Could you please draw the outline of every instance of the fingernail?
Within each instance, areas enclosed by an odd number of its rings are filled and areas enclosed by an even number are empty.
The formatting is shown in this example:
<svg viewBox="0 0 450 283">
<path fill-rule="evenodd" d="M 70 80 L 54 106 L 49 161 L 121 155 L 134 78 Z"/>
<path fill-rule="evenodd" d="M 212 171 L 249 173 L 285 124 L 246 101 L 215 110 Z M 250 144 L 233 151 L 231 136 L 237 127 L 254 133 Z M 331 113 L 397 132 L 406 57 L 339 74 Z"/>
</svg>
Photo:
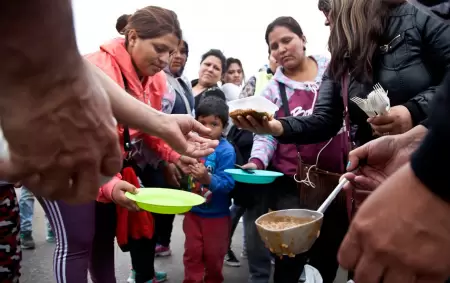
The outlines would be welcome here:
<svg viewBox="0 0 450 283">
<path fill-rule="evenodd" d="M 350 168 L 351 164 L 351 161 L 348 161 L 346 168 L 346 169 Z"/>
</svg>

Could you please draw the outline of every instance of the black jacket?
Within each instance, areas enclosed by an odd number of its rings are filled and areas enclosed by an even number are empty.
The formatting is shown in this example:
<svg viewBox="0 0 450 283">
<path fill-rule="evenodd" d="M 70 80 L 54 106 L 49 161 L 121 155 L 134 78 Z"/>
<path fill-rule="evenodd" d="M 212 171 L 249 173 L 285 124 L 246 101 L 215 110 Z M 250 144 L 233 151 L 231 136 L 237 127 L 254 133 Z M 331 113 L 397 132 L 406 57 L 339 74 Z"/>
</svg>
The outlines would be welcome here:
<svg viewBox="0 0 450 283">
<path fill-rule="evenodd" d="M 446 84 L 440 88 L 431 106 L 430 117 L 426 125 L 429 129 L 429 132 L 421 146 L 412 156 L 411 165 L 416 176 L 433 192 L 450 203 L 450 178 L 448 178 L 448 161 L 450 158 L 450 111 L 450 74 L 446 79 Z M 440 1 L 420 0 L 421 4 L 431 7 L 431 10 L 444 20 L 450 19 L 450 0 Z"/>
<path fill-rule="evenodd" d="M 450 28 L 438 19 L 410 4 L 406 3 L 393 9 L 390 16 L 385 34 L 381 40 L 379 50 L 374 57 L 374 83 L 380 83 L 388 92 L 391 102 L 391 106 L 404 105 L 410 111 L 414 125 L 418 124 L 428 116 L 429 101 L 433 98 L 437 88 L 439 88 L 450 64 Z M 290 117 L 281 120 L 284 128 L 284 135 L 278 138 L 281 143 L 311 144 L 328 140 L 338 132 L 342 126 L 344 108 L 340 82 L 336 82 L 325 75 L 322 82 L 317 103 L 311 116 L 303 117 Z M 357 127 L 354 140 L 361 144 L 373 139 L 372 132 L 367 122 L 367 115 L 353 103 L 349 101 L 349 111 L 352 124 Z M 372 85 L 365 85 L 351 79 L 349 90 L 349 98 L 356 96 L 365 98 L 371 91 Z"/>
</svg>

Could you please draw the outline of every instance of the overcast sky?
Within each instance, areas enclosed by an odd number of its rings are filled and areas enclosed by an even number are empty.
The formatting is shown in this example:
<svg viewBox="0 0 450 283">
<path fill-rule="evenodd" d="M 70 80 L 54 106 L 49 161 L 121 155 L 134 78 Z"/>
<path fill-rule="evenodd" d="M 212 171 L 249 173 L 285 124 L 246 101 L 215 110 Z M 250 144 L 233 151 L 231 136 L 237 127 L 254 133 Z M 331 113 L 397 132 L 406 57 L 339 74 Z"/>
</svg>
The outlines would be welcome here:
<svg viewBox="0 0 450 283">
<path fill-rule="evenodd" d="M 324 26 L 324 15 L 317 10 L 317 0 L 278 0 L 274 1 L 260 0 L 144 0 L 72 0 L 74 10 L 77 39 L 80 51 L 84 54 L 98 50 L 99 45 L 108 40 L 119 36 L 115 29 L 116 19 L 124 13 L 131 13 L 137 9 L 149 5 L 155 5 L 174 10 L 178 14 L 182 29 L 191 49 L 185 73 L 191 80 L 197 78 L 199 61 L 202 54 L 212 48 L 222 49 L 226 56 L 239 58 L 243 63 L 247 77 L 255 73 L 267 60 L 267 46 L 264 39 L 264 35 L 267 25 L 278 16 L 292 16 L 298 20 L 308 41 L 307 48 L 307 54 L 327 54 L 327 43 L 329 32 L 328 28 Z"/>
</svg>

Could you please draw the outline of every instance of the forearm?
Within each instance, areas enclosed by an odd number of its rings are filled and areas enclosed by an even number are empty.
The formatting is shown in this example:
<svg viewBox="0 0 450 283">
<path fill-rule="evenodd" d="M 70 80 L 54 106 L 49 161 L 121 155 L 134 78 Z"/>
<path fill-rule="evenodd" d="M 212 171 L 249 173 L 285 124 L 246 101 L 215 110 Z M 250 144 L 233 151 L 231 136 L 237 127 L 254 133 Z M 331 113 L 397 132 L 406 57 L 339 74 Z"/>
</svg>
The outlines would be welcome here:
<svg viewBox="0 0 450 283">
<path fill-rule="evenodd" d="M 72 12 L 70 0 L 46 0 L 38 1 L 27 0 L 23 1 L 0 1 L 0 22 L 4 28 L 0 50 L 0 61 L 3 65 L 0 69 L 0 85 L 2 89 L 1 99 L 11 98 L 11 100 L 19 99 L 19 93 L 25 96 L 40 95 L 45 92 L 36 91 L 40 88 L 46 89 L 49 85 L 70 79 L 75 69 L 82 66 L 81 56 L 78 51 L 74 31 Z M 32 86 L 35 91 L 27 91 L 26 86 Z M 20 86 L 22 91 L 16 91 L 15 86 Z"/>
<path fill-rule="evenodd" d="M 111 104 L 112 110 L 116 119 L 121 123 L 125 124 L 132 128 L 134 128 L 153 136 L 159 136 L 163 126 L 161 122 L 163 117 L 167 115 L 154 109 L 134 98 L 125 91 L 100 69 L 86 60 L 85 61 L 87 64 L 97 76 L 109 97 Z"/>
</svg>

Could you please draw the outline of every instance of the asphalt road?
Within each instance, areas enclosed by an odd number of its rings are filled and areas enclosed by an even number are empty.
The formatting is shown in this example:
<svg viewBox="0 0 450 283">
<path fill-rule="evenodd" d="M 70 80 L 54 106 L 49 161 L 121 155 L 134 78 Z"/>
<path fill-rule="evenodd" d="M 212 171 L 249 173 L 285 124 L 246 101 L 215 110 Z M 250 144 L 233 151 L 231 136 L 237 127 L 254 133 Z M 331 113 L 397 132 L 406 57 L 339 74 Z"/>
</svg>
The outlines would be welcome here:
<svg viewBox="0 0 450 283">
<path fill-rule="evenodd" d="M 44 212 L 37 201 L 35 203 L 35 212 L 33 226 L 33 234 L 36 244 L 36 250 L 23 250 L 22 272 L 21 283 L 46 283 L 55 282 L 53 275 L 52 264 L 54 245 L 45 241 L 46 231 Z M 184 271 L 182 258 L 184 247 L 184 234 L 182 230 L 182 216 L 176 216 L 172 238 L 172 256 L 164 258 L 158 258 L 154 261 L 156 270 L 163 270 L 168 272 L 169 278 L 168 283 L 182 283 Z M 245 259 L 241 259 L 241 267 L 236 268 L 224 266 L 224 275 L 225 279 L 224 283 L 246 283 L 248 276 L 248 267 Z M 130 271 L 130 262 L 129 255 L 122 252 L 116 245 L 115 259 L 116 257 L 116 277 L 118 283 L 125 283 Z M 242 225 L 240 224 L 236 230 L 233 241 L 233 249 L 237 255 L 240 255 L 242 248 Z M 341 272 L 335 283 L 340 283 L 345 282 L 343 274 Z M 18 193 L 20 196 L 20 189 Z"/>
<path fill-rule="evenodd" d="M 33 234 L 36 244 L 36 250 L 23 250 L 22 272 L 21 283 L 55 282 L 53 275 L 52 264 L 54 245 L 45 241 L 46 231 L 44 213 L 37 200 L 35 203 L 35 212 L 33 226 Z M 184 234 L 182 231 L 182 216 L 177 216 L 174 225 L 174 230 L 172 236 L 172 256 L 165 258 L 157 258 L 155 261 L 155 266 L 157 270 L 163 270 L 169 273 L 169 283 L 181 283 L 183 279 L 184 268 L 183 267 L 182 257 L 184 249 Z M 118 283 L 125 283 L 130 271 L 130 262 L 129 255 L 123 252 L 116 246 L 116 275 Z M 248 274 L 248 268 L 245 260 L 241 260 L 242 266 L 238 268 L 224 267 L 224 271 L 225 283 L 243 283 L 247 282 Z M 235 236 L 234 249 L 237 254 L 241 252 L 242 248 L 242 229 L 241 224 L 237 229 Z"/>
</svg>

